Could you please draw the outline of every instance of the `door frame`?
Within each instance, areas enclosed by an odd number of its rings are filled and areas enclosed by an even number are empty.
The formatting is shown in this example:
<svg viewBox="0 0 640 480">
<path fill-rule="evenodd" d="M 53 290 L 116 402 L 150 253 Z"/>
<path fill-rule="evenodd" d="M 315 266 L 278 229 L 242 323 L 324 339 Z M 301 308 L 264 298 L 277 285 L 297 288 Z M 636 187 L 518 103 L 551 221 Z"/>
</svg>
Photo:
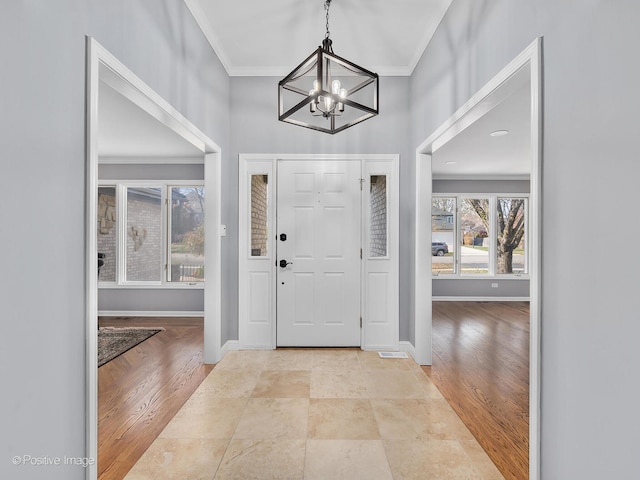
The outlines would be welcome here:
<svg viewBox="0 0 640 480">
<path fill-rule="evenodd" d="M 97 233 L 98 146 L 98 132 L 99 90 L 100 82 L 104 82 L 201 151 L 204 165 L 204 183 L 209 192 L 206 197 L 205 207 L 210 234 L 205 237 L 205 269 L 208 273 L 204 288 L 204 363 L 215 363 L 220 360 L 221 280 L 220 258 L 221 246 L 220 234 L 221 202 L 221 148 L 183 116 L 92 37 L 86 36 L 86 133 L 85 264 L 85 323 L 86 345 L 85 373 L 86 383 L 86 457 L 97 460 L 87 467 L 86 479 L 97 479 L 98 437 L 98 390 L 97 349 L 98 313 Z"/>
<path fill-rule="evenodd" d="M 360 161 L 362 165 L 361 172 L 385 173 L 391 177 L 387 195 L 389 217 L 388 222 L 388 246 L 392 263 L 391 272 L 391 282 L 395 287 L 390 298 L 390 313 L 391 319 L 382 334 L 379 323 L 370 324 L 366 315 L 367 265 L 371 262 L 364 253 L 361 265 L 361 311 L 363 318 L 361 334 L 361 350 L 396 350 L 403 346 L 399 340 L 399 179 L 398 171 L 399 154 L 239 154 L 239 165 L 238 241 L 239 249 L 238 302 L 239 322 L 238 343 L 226 343 L 222 350 L 243 349 L 275 349 L 277 344 L 276 337 L 276 262 L 277 256 L 275 238 L 276 227 L 277 167 L 279 160 L 338 161 Z M 269 175 L 268 194 L 268 252 L 266 257 L 250 257 L 250 187 L 251 175 Z M 362 247 L 365 254 L 367 218 L 363 218 L 361 239 Z M 366 208 L 361 208 L 361 216 L 365 214 Z"/>
<path fill-rule="evenodd" d="M 427 245 L 431 237 L 430 211 L 432 202 L 432 180 L 431 159 L 432 153 L 445 144 L 487 112 L 482 105 L 486 98 L 504 84 L 517 72 L 526 66 L 530 67 L 531 102 L 530 197 L 529 204 L 530 248 L 531 256 L 529 266 L 530 290 L 530 344 L 529 389 L 529 479 L 536 480 L 540 479 L 540 424 L 541 318 L 541 264 L 542 158 L 542 106 L 542 38 L 538 37 L 524 50 L 423 142 L 416 148 L 416 208 L 414 301 L 415 311 L 415 359 L 422 365 L 432 365 L 432 291 L 431 252 L 420 245 Z"/>
</svg>

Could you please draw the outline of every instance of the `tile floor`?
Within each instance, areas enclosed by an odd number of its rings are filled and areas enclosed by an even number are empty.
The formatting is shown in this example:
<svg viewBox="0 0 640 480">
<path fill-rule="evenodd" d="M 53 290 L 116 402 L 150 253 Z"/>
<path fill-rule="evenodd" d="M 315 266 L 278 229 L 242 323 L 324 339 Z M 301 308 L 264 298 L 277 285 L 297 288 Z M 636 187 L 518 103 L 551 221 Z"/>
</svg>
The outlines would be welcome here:
<svg viewBox="0 0 640 480">
<path fill-rule="evenodd" d="M 376 353 L 349 349 L 285 349 L 272 351 L 231 351 L 214 369 L 128 474 L 124 480 L 171 479 L 189 480 L 212 479 L 263 480 L 267 479 L 330 480 L 421 480 L 438 479 L 491 480 L 503 478 L 484 452 L 430 380 L 412 359 L 380 359 Z"/>
</svg>

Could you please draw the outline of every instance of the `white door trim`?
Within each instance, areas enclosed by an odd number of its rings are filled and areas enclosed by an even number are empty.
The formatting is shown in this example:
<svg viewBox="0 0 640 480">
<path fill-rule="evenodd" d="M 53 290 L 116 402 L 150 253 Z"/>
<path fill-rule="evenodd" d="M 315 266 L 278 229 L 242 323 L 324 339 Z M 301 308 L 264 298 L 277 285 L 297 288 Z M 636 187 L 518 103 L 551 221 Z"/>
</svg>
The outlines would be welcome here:
<svg viewBox="0 0 640 480">
<path fill-rule="evenodd" d="M 395 262 L 392 271 L 392 282 L 396 290 L 390 301 L 395 302 L 392 311 L 394 315 L 389 326 L 388 344 L 383 345 L 386 349 L 398 350 L 399 346 L 399 272 L 399 178 L 398 173 L 399 155 L 392 154 L 239 154 L 239 230 L 238 234 L 239 250 L 239 280 L 238 291 L 239 333 L 238 348 L 249 349 L 276 349 L 276 294 L 275 283 L 276 279 L 275 230 L 276 226 L 275 195 L 277 188 L 277 160 L 305 160 L 316 161 L 329 160 L 334 161 L 339 160 L 362 161 L 363 171 L 368 171 L 364 166 L 388 163 L 389 167 L 379 171 L 386 172 L 392 177 L 388 195 L 390 217 L 388 242 L 391 255 Z M 250 210 L 249 183 L 251 174 L 270 174 L 268 216 L 269 234 L 268 255 L 264 258 L 252 258 L 247 255 L 250 250 Z M 268 317 L 251 318 L 251 296 L 260 298 Z M 361 334 L 361 349 L 378 349 L 381 345 L 367 345 L 367 319 L 363 317 L 363 326 Z M 251 271 L 255 271 L 254 280 L 268 282 L 259 293 L 251 292 L 252 286 L 250 276 Z M 364 258 L 361 270 L 361 283 L 363 289 L 366 284 Z M 365 312 L 364 297 L 361 293 L 361 312 Z M 363 222 L 363 241 L 366 237 L 366 222 Z"/>
<path fill-rule="evenodd" d="M 540 370 L 541 288 L 541 219 L 542 111 L 542 38 L 537 38 L 531 44 L 445 122 L 416 149 L 416 203 L 415 296 L 415 344 L 416 360 L 421 364 L 429 366 L 432 362 L 431 342 L 432 326 L 432 282 L 430 252 L 418 246 L 428 244 L 431 234 L 430 215 L 423 213 L 420 206 L 427 206 L 430 211 L 432 190 L 431 154 L 462 131 L 486 112 L 482 105 L 484 99 L 506 82 L 509 78 L 526 65 L 530 65 L 531 97 L 531 166 L 529 215 L 531 256 L 529 265 L 530 285 L 530 401 L 529 422 L 530 426 L 529 479 L 536 480 L 540 479 Z"/>
<path fill-rule="evenodd" d="M 97 459 L 98 452 L 97 411 L 97 320 L 98 316 L 97 245 L 97 197 L 98 175 L 98 133 L 99 85 L 102 80 L 200 150 L 205 167 L 205 187 L 209 192 L 206 197 L 207 224 L 214 226 L 213 231 L 219 233 L 221 213 L 221 148 L 184 117 L 115 57 L 91 37 L 86 37 L 86 222 L 85 253 L 86 279 L 85 288 L 86 308 L 85 312 L 86 322 L 86 457 L 96 461 L 87 467 L 85 479 L 97 480 Z M 205 332 L 204 359 L 206 363 L 216 363 L 220 357 L 220 274 L 220 235 L 206 235 L 205 242 L 205 268 L 207 275 L 204 291 L 205 299 L 205 315 L 204 328 Z"/>
</svg>

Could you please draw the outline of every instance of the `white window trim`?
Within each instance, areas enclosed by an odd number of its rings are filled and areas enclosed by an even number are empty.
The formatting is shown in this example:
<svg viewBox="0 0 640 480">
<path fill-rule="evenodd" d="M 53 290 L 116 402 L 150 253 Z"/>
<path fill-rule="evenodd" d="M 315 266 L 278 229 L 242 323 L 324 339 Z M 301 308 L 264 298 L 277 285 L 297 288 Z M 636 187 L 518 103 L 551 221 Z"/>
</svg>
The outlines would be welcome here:
<svg viewBox="0 0 640 480">
<path fill-rule="evenodd" d="M 440 192 L 432 194 L 432 198 L 456 198 L 456 209 L 454 217 L 454 230 L 453 234 L 454 248 L 454 273 L 432 273 L 432 278 L 436 280 L 441 279 L 462 279 L 466 280 L 473 279 L 495 279 L 518 280 L 529 280 L 530 251 L 528 247 L 530 244 L 529 193 L 475 193 Z M 460 230 L 460 217 L 459 212 L 461 199 L 469 199 L 484 198 L 489 199 L 489 206 L 490 212 L 489 224 L 493 227 L 493 231 L 487 233 L 494 239 L 489 246 L 489 272 L 476 274 L 462 273 L 460 260 L 461 254 L 461 245 L 459 240 Z M 525 273 L 496 274 L 497 260 L 497 202 L 499 198 L 525 198 Z"/>
<path fill-rule="evenodd" d="M 168 190 L 173 187 L 205 187 L 204 180 L 118 180 L 100 179 L 97 187 L 115 187 L 116 191 L 117 213 L 116 227 L 117 231 L 116 254 L 116 280 L 112 282 L 98 281 L 98 288 L 103 289 L 204 289 L 205 281 L 197 282 L 168 282 L 168 267 L 171 263 L 170 254 L 170 221 L 168 213 Z M 126 256 L 122 253 L 126 251 L 126 235 L 124 227 L 127 223 L 126 208 L 126 189 L 131 187 L 149 188 L 156 187 L 161 188 L 161 226 L 163 239 L 161 257 L 163 261 L 161 270 L 160 281 L 136 281 L 126 280 Z"/>
</svg>

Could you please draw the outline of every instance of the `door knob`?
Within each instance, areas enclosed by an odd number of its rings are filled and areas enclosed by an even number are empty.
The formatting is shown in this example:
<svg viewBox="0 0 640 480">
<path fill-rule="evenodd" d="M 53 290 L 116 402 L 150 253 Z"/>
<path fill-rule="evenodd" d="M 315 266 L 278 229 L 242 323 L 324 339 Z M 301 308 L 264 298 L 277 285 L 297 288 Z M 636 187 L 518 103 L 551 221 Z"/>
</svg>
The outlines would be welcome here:
<svg viewBox="0 0 640 480">
<path fill-rule="evenodd" d="M 287 265 L 292 264 L 293 264 L 292 262 L 288 262 L 284 259 L 282 259 L 281 261 L 280 259 L 279 266 L 282 268 L 286 268 Z"/>
</svg>

